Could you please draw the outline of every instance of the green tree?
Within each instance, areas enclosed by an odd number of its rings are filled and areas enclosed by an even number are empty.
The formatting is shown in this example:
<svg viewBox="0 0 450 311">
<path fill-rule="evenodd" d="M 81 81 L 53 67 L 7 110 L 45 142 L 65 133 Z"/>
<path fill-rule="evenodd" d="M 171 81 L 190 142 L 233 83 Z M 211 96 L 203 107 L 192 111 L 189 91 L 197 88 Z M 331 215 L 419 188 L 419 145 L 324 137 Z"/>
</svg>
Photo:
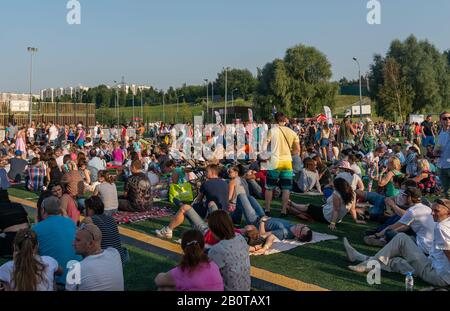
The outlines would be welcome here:
<svg viewBox="0 0 450 311">
<path fill-rule="evenodd" d="M 332 74 L 331 69 L 331 65 L 324 54 L 317 50 L 316 48 L 303 45 L 298 45 L 287 50 L 283 60 L 277 59 L 272 62 L 267 64 L 263 69 L 258 71 L 258 80 L 257 95 L 255 102 L 258 111 L 262 112 L 266 117 L 273 105 L 279 110 L 284 110 L 289 116 L 297 116 L 302 115 L 305 117 L 310 116 L 322 110 L 324 104 L 333 107 L 338 90 L 338 83 L 334 83 L 330 82 Z"/>
<path fill-rule="evenodd" d="M 427 41 L 418 41 L 415 36 L 411 35 L 405 41 L 395 40 L 392 43 L 385 57 L 379 55 L 375 55 L 374 62 L 371 67 L 370 81 L 371 89 L 371 97 L 379 103 L 381 86 L 384 85 L 383 74 L 387 59 L 392 58 L 399 64 L 400 70 L 400 76 L 404 78 L 405 82 L 414 92 L 414 96 L 411 102 L 412 107 L 411 112 L 420 113 L 443 110 L 450 100 L 450 74 L 448 58 L 445 53 L 441 53 L 436 47 Z M 383 106 L 378 105 L 376 110 L 380 113 L 383 109 Z"/>
<path fill-rule="evenodd" d="M 388 58 L 383 70 L 383 76 L 384 84 L 380 87 L 379 96 L 380 115 L 389 119 L 395 115 L 399 115 L 402 123 L 405 120 L 407 115 L 411 112 L 411 102 L 415 95 L 413 90 L 407 82 L 405 77 L 402 76 L 400 66 L 394 58 Z"/>
<path fill-rule="evenodd" d="M 242 97 L 245 99 L 247 99 L 254 93 L 257 81 L 251 72 L 247 69 L 229 69 L 227 75 L 227 81 L 228 97 L 231 98 L 232 90 L 237 89 L 234 93 L 235 98 Z M 225 71 L 223 71 L 218 74 L 218 76 L 215 82 L 215 93 L 224 96 L 225 90 Z M 206 88 L 204 92 L 206 93 Z"/>
</svg>

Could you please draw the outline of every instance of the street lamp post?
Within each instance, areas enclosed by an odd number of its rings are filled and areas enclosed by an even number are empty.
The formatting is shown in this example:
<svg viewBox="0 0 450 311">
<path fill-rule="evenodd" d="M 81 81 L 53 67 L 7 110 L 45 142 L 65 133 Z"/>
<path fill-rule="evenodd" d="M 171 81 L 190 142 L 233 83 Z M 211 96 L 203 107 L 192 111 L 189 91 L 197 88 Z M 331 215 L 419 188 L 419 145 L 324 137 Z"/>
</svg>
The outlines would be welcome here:
<svg viewBox="0 0 450 311">
<path fill-rule="evenodd" d="M 179 112 L 179 98 L 184 97 L 184 94 L 183 94 L 179 96 L 177 94 L 177 122 L 178 124 Z"/>
<path fill-rule="evenodd" d="M 213 120 L 213 116 L 214 104 L 214 81 L 212 81 L 211 84 L 212 88 L 211 103 L 212 106 L 211 111 L 211 120 Z"/>
<path fill-rule="evenodd" d="M 236 88 L 232 90 L 232 104 L 234 116 L 235 121 L 236 119 L 236 114 L 234 102 L 234 92 L 239 90 L 237 89 L 239 88 Z"/>
<path fill-rule="evenodd" d="M 29 96 L 30 94 L 29 103 L 29 123 L 31 127 L 32 117 L 32 74 L 33 58 L 34 52 L 35 54 L 38 50 L 37 48 L 33 47 L 28 47 L 27 50 L 30 54 L 30 75 L 29 88 L 30 86 L 29 92 L 30 90 Z"/>
<path fill-rule="evenodd" d="M 353 60 L 357 63 L 358 67 L 359 82 L 359 86 L 360 102 L 360 121 L 362 121 L 362 88 L 361 71 L 360 64 L 357 58 L 355 57 L 353 57 Z"/>
<path fill-rule="evenodd" d="M 143 90 L 141 87 L 140 91 L 141 105 L 141 121 L 142 123 L 144 119 L 143 112 Z"/>
<path fill-rule="evenodd" d="M 206 122 L 208 122 L 208 118 L 209 104 L 209 81 L 208 79 L 204 79 L 204 80 L 206 83 L 206 109 L 207 107 L 206 116 Z"/>
<path fill-rule="evenodd" d="M 228 86 L 227 87 L 228 80 L 228 73 L 229 67 L 225 67 L 227 68 L 224 68 L 225 72 L 225 110 L 224 123 L 226 126 L 227 122 L 227 104 L 228 96 L 227 98 Z"/>
<path fill-rule="evenodd" d="M 166 121 L 165 120 L 165 93 L 163 89 L 162 93 L 163 93 L 162 97 L 163 95 L 162 99 L 163 111 L 163 119 L 164 125 Z"/>
</svg>

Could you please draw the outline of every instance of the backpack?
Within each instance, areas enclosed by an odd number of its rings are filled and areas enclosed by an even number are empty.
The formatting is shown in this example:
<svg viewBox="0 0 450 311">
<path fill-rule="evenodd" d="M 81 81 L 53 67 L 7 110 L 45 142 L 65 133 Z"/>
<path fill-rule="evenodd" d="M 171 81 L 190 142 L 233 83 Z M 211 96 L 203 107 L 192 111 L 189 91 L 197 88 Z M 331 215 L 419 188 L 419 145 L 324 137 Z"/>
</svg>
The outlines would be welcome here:
<svg viewBox="0 0 450 311">
<path fill-rule="evenodd" d="M 101 133 L 102 132 L 100 127 L 97 127 L 97 134 L 100 135 Z"/>
</svg>

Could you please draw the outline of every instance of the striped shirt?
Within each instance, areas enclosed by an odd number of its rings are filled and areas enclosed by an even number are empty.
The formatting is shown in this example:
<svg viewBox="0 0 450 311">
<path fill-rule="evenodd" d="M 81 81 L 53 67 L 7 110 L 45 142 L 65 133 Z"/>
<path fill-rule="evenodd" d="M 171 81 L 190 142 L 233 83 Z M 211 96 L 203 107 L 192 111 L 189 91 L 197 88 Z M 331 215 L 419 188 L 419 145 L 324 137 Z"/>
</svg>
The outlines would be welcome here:
<svg viewBox="0 0 450 311">
<path fill-rule="evenodd" d="M 121 247 L 121 242 L 119 233 L 117 225 L 114 218 L 108 215 L 103 214 L 101 215 L 96 215 L 92 216 L 93 223 L 99 228 L 102 233 L 102 238 L 101 245 L 102 249 L 106 249 L 109 247 L 115 248 L 119 252 L 121 257 L 122 263 L 124 263 L 126 254 L 125 253 L 125 249 Z"/>
<path fill-rule="evenodd" d="M 39 164 L 37 165 L 31 166 L 27 169 L 29 180 L 28 184 L 28 188 L 30 191 L 37 192 L 41 190 L 44 185 L 44 179 L 46 176 L 46 168 L 43 164 Z"/>
</svg>

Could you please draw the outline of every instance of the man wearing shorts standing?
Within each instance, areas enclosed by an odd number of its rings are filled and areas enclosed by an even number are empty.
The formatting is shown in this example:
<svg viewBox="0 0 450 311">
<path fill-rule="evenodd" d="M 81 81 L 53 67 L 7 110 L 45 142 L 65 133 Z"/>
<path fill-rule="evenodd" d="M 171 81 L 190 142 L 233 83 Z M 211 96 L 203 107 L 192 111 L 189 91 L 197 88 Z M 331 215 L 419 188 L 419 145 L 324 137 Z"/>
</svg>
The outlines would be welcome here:
<svg viewBox="0 0 450 311">
<path fill-rule="evenodd" d="M 286 216 L 289 198 L 293 183 L 293 174 L 292 155 L 299 155 L 300 151 L 300 144 L 298 135 L 292 130 L 286 126 L 286 116 L 280 112 L 275 113 L 275 120 L 277 124 L 271 128 L 268 134 L 268 143 L 270 143 L 271 151 L 271 156 L 269 160 L 269 169 L 267 173 L 265 200 L 265 210 L 266 214 L 270 214 L 270 207 L 273 195 L 273 190 L 278 186 L 280 186 L 282 193 L 282 204 L 281 217 Z"/>
</svg>

